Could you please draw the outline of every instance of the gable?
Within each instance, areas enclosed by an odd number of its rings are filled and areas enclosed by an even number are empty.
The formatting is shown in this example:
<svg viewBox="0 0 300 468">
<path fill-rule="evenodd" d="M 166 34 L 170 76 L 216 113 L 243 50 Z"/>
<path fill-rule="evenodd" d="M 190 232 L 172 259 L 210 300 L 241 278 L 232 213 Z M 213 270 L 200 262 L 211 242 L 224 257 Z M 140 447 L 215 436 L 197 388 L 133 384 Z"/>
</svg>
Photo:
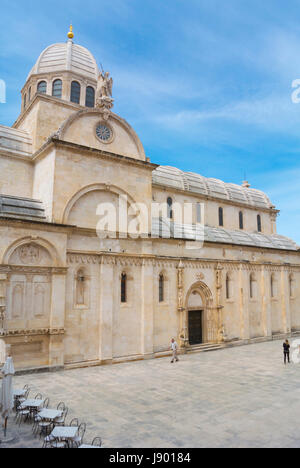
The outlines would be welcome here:
<svg viewBox="0 0 300 468">
<path fill-rule="evenodd" d="M 125 120 L 110 112 L 104 113 L 97 109 L 80 111 L 72 116 L 63 124 L 58 133 L 60 139 L 66 141 L 128 157 L 144 161 L 146 159 L 144 150 L 141 142 L 135 132 Z"/>
</svg>

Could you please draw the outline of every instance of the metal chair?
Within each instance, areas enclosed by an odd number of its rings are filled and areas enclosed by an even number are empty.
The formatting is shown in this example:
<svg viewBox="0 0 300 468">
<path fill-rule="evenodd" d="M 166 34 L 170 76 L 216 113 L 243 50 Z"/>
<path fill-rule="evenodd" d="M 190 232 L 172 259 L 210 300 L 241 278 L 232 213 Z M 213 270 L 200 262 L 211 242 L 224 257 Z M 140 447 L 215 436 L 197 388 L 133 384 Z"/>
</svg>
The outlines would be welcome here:
<svg viewBox="0 0 300 468">
<path fill-rule="evenodd" d="M 40 439 L 43 433 L 47 436 L 49 436 L 51 432 L 53 427 L 53 422 L 51 421 L 43 420 L 38 423 L 38 427 L 40 430 Z"/>
<path fill-rule="evenodd" d="M 15 418 L 16 422 L 17 423 L 19 419 L 19 425 L 20 427 L 23 417 L 25 422 L 29 419 L 30 415 L 30 409 L 22 405 L 21 404 L 17 410 L 16 419 Z"/>
<path fill-rule="evenodd" d="M 58 439 L 53 438 L 55 439 L 50 442 L 51 448 L 67 448 L 68 446 L 67 442 L 66 441 L 62 441 Z"/>
<path fill-rule="evenodd" d="M 48 428 L 49 426 L 48 422 L 43 420 L 39 414 L 39 412 L 42 410 L 38 410 L 37 413 L 34 418 L 33 431 L 34 434 L 38 428 L 39 427 L 44 428 Z M 50 403 L 50 399 L 48 398 L 46 398 L 43 404 L 43 409 L 47 409 L 48 408 Z M 40 437 L 42 435 L 43 429 L 42 429 L 40 433 Z M 42 423 L 44 424 L 39 424 Z"/>
<path fill-rule="evenodd" d="M 66 407 L 64 402 L 60 402 L 57 406 L 57 410 L 59 410 L 63 411 L 67 408 Z"/>
<path fill-rule="evenodd" d="M 27 390 L 26 391 L 23 397 L 18 397 L 15 399 L 16 407 L 15 405 L 16 411 L 19 405 L 22 405 L 23 402 L 27 400 L 30 392 L 30 389 L 27 384 L 23 388 L 23 390 Z"/>
<path fill-rule="evenodd" d="M 54 438 L 51 434 L 47 436 L 44 439 L 43 447 L 41 448 L 48 448 L 48 445 L 50 449 L 51 447 L 51 443 L 55 441 L 56 440 L 55 437 Z"/>
<path fill-rule="evenodd" d="M 72 419 L 69 425 L 71 427 L 79 427 L 79 420 L 77 418 L 73 418 L 75 419 Z"/>
<path fill-rule="evenodd" d="M 46 409 L 48 408 L 50 403 L 50 399 L 48 398 L 46 398 L 43 404 L 43 408 Z"/>
<path fill-rule="evenodd" d="M 39 409 L 34 407 L 35 408 L 30 408 L 30 416 L 32 420 L 36 420 L 35 419 L 39 411 Z M 37 400 L 42 400 L 43 398 L 41 394 L 40 393 L 36 395 L 34 399 Z"/>
<path fill-rule="evenodd" d="M 83 439 L 86 431 L 86 425 L 85 423 L 81 423 L 78 429 L 78 435 L 74 437 L 71 441 L 73 445 L 77 448 L 83 443 Z"/>
<path fill-rule="evenodd" d="M 99 437 L 97 437 L 93 440 L 92 445 L 93 446 L 98 447 L 102 447 L 102 439 Z"/>
<path fill-rule="evenodd" d="M 30 389 L 28 388 L 25 394 L 25 396 L 20 399 L 16 400 L 16 408 L 15 406 L 16 413 L 15 420 L 17 424 L 18 420 L 19 418 L 20 420 L 20 424 L 24 415 L 26 421 L 26 419 L 28 419 L 30 412 L 28 408 L 23 405 L 23 404 L 28 398 L 28 394 L 29 396 Z"/>
<path fill-rule="evenodd" d="M 68 413 L 68 407 L 64 407 L 66 408 L 63 411 L 63 412 L 62 416 L 54 420 L 54 426 L 63 426 L 65 425 L 65 421 Z"/>
</svg>

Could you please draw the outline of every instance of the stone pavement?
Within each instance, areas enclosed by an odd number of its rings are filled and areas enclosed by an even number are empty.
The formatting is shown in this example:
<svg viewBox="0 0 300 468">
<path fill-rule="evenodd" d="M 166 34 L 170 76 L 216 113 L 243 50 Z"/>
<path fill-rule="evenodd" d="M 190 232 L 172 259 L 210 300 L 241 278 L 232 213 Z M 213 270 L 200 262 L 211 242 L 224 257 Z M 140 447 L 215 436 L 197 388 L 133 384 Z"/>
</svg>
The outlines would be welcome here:
<svg viewBox="0 0 300 468">
<path fill-rule="evenodd" d="M 50 408 L 63 400 L 70 409 L 67 421 L 74 417 L 87 423 L 86 443 L 90 443 L 95 436 L 102 436 L 104 447 L 152 447 L 156 448 L 213 447 L 300 447 L 300 364 L 283 365 L 282 341 L 276 341 L 212 352 L 181 356 L 179 363 L 169 364 L 171 359 L 167 358 L 108 366 L 65 371 L 53 374 L 36 374 L 14 377 L 14 388 L 21 387 L 27 382 L 32 388 L 31 396 L 38 392 L 50 397 Z M 14 447 L 41 447 L 41 441 L 32 437 L 29 426 L 22 424 L 19 431 L 20 437 Z"/>
</svg>

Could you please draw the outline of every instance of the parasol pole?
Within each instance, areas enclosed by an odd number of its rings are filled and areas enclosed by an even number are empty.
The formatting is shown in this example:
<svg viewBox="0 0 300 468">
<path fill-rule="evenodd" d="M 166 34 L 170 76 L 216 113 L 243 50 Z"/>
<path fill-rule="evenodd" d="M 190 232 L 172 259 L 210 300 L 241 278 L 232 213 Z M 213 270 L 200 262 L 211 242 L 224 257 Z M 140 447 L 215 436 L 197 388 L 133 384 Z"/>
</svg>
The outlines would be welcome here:
<svg viewBox="0 0 300 468">
<path fill-rule="evenodd" d="M 4 437 L 6 438 L 7 427 L 8 417 L 5 417 L 4 428 Z"/>
</svg>

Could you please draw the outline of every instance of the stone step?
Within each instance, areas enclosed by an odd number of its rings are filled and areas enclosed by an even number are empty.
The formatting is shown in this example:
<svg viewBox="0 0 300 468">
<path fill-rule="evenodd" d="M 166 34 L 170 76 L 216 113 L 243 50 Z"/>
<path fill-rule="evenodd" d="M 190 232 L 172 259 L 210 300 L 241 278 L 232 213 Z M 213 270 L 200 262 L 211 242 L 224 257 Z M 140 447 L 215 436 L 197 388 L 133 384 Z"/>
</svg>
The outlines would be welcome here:
<svg viewBox="0 0 300 468">
<path fill-rule="evenodd" d="M 84 361 L 82 362 L 66 363 L 64 367 L 65 370 L 69 370 L 81 368 L 96 367 L 100 365 L 100 361 Z"/>
<path fill-rule="evenodd" d="M 187 353 L 189 354 L 203 352 L 207 352 L 219 350 L 224 348 L 224 345 L 216 344 L 204 344 L 202 345 L 197 345 L 187 348 Z"/>
</svg>

